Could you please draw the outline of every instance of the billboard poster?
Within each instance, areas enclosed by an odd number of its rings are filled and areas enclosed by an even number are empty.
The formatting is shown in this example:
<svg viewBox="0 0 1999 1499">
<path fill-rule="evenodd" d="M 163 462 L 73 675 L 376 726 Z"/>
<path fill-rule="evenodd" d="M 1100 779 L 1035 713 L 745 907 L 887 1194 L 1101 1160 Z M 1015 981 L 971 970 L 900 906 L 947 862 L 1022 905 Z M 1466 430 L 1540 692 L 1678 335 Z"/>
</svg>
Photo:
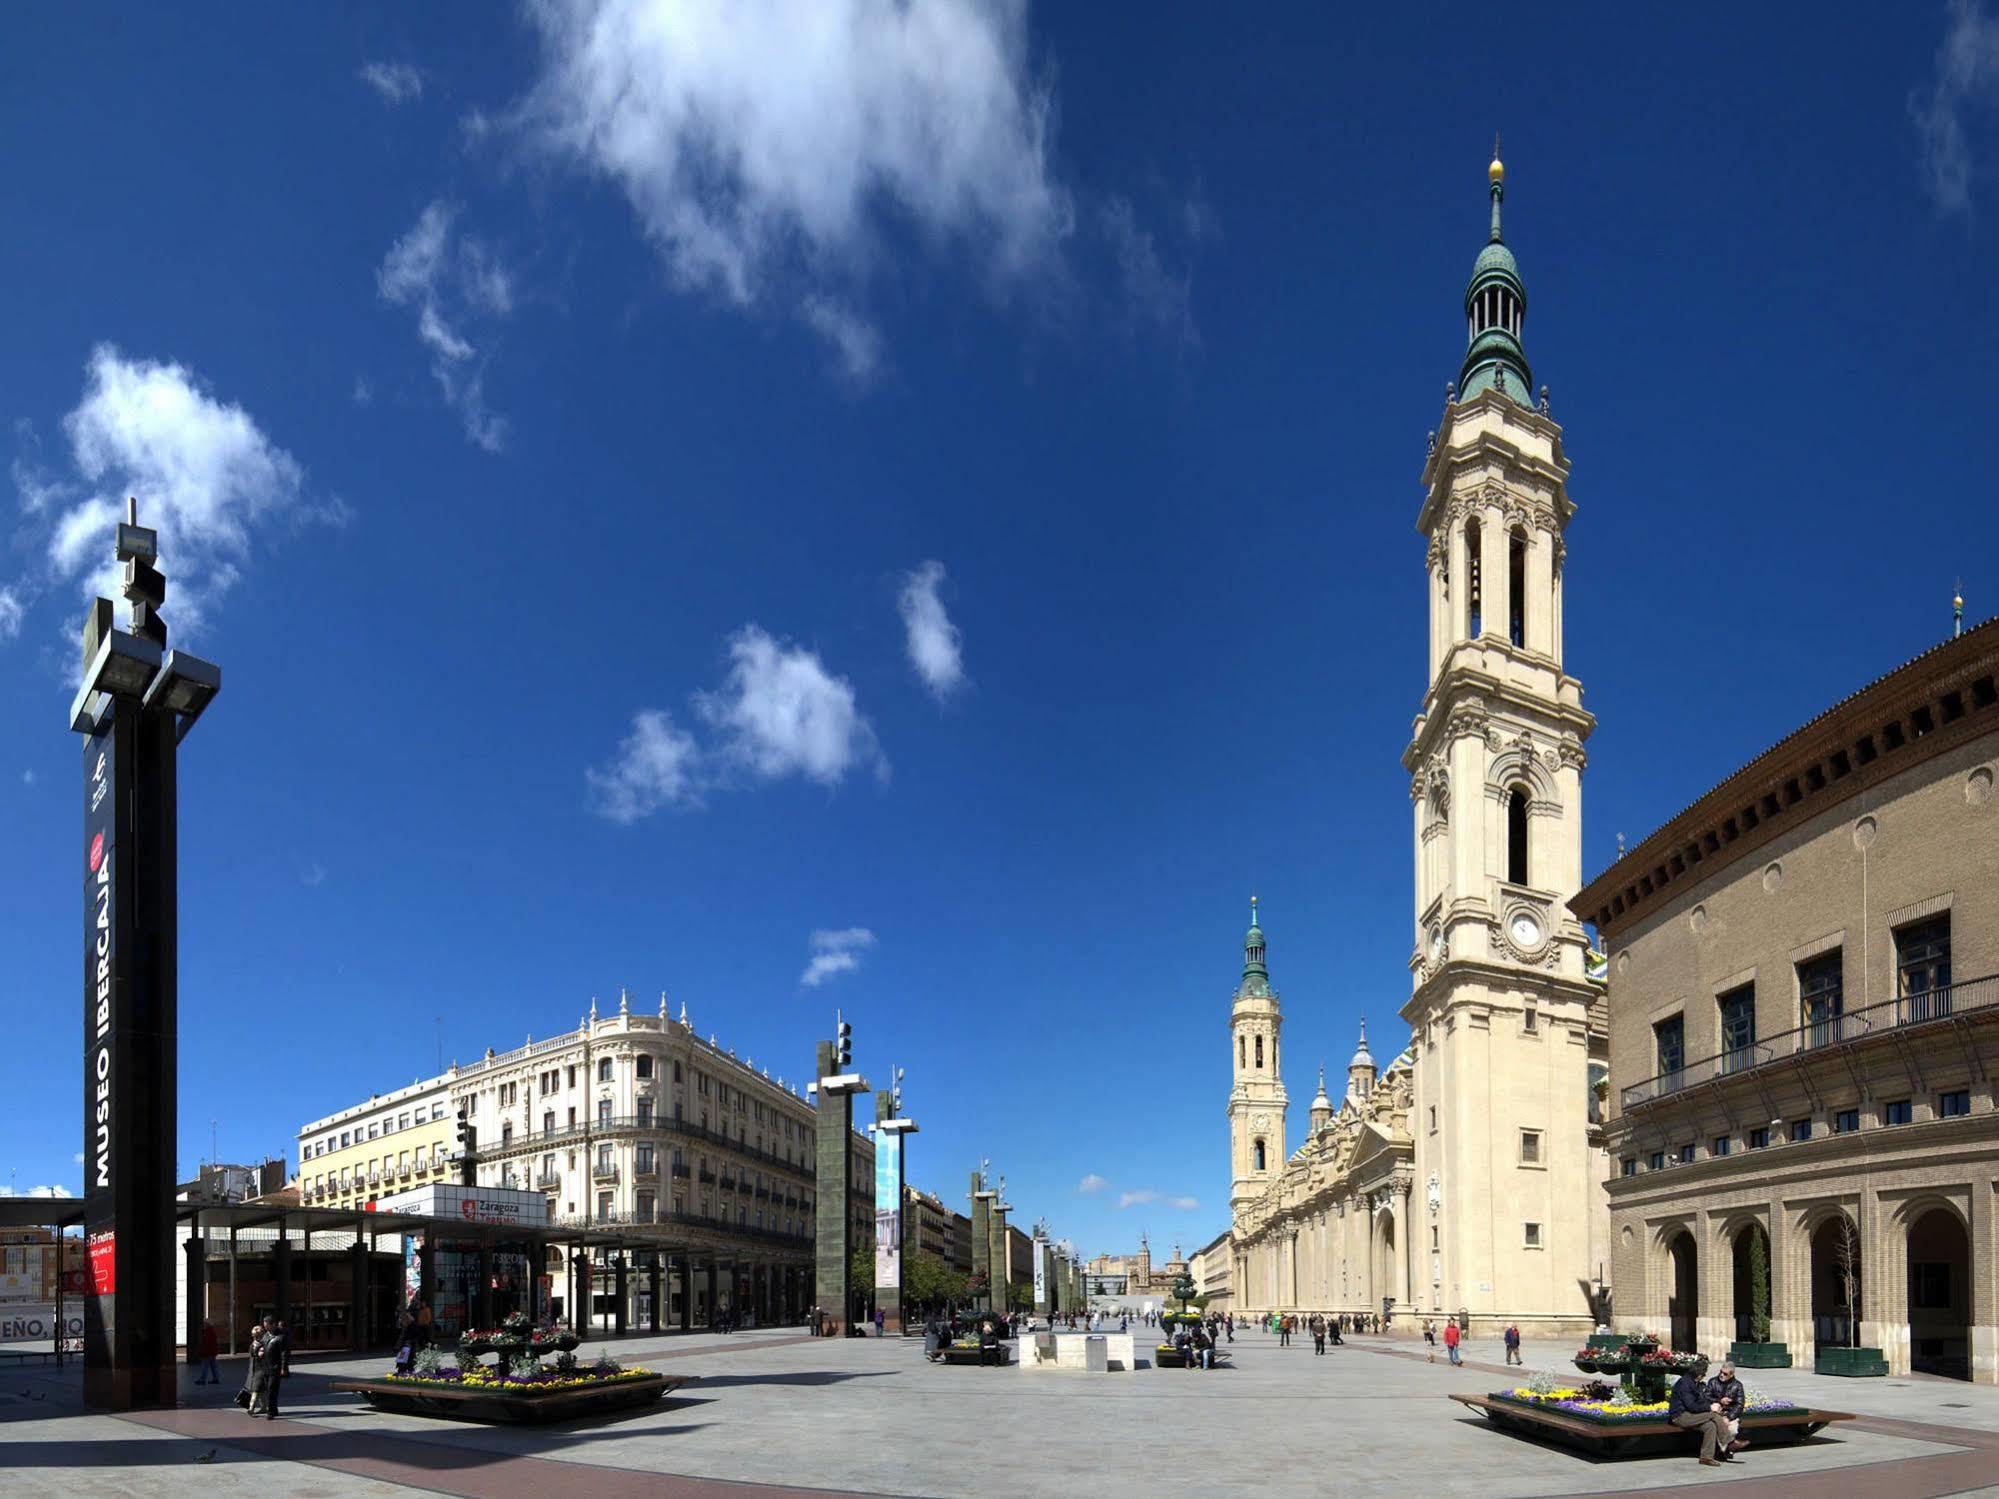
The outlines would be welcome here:
<svg viewBox="0 0 1999 1499">
<path fill-rule="evenodd" d="M 1034 1304 L 1037 1310 L 1045 1310 L 1048 1306 L 1048 1269 L 1050 1246 L 1044 1241 L 1035 1241 L 1033 1258 L 1033 1286 Z"/>
<path fill-rule="evenodd" d="M 900 1159 L 901 1137 L 899 1132 L 875 1131 L 875 1200 L 876 1232 L 875 1279 L 878 1297 L 883 1289 L 900 1285 L 902 1172 Z"/>
<path fill-rule="evenodd" d="M 0 1343 L 52 1343 L 58 1326 L 55 1308 L 46 1302 L 0 1307 Z M 71 1345 L 83 1335 L 83 1315 L 80 1309 L 65 1308 L 62 1320 L 65 1342 Z"/>
<path fill-rule="evenodd" d="M 125 1133 L 122 1114 L 129 1101 L 120 1095 L 129 1070 L 121 1065 L 122 1029 L 128 1021 L 133 914 L 129 774 L 134 738 L 129 714 L 113 714 L 109 723 L 83 741 L 84 816 L 82 848 L 83 906 L 83 954 L 84 1218 L 88 1231 L 86 1327 L 101 1356 L 95 1362 L 109 1368 L 111 1345 L 116 1336 L 116 1182 L 123 1163 L 117 1154 Z"/>
</svg>

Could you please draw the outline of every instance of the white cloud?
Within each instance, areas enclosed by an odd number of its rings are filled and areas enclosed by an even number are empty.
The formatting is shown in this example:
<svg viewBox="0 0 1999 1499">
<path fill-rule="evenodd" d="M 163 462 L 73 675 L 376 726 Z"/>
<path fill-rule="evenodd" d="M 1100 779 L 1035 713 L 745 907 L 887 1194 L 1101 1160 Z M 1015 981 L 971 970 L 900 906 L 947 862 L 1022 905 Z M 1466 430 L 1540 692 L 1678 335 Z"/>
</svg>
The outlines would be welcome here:
<svg viewBox="0 0 1999 1499">
<path fill-rule="evenodd" d="M 25 611 L 25 604 L 13 587 L 0 587 L 0 641 L 8 640 L 18 634 Z"/>
<path fill-rule="evenodd" d="M 829 343 L 837 356 L 841 373 L 856 383 L 863 383 L 875 374 L 881 355 L 881 341 L 878 331 L 870 324 L 839 303 L 823 296 L 814 295 L 805 298 L 799 311 L 803 321 Z"/>
<path fill-rule="evenodd" d="M 80 1166 L 84 1163 L 84 1153 L 80 1151 L 73 1154 L 73 1164 Z"/>
<path fill-rule="evenodd" d="M 1085 1195 L 1097 1193 L 1105 1188 L 1108 1184 L 1105 1178 L 1095 1173 L 1089 1173 L 1084 1176 L 1076 1188 L 1077 1192 Z"/>
<path fill-rule="evenodd" d="M 469 440 L 490 453 L 504 450 L 508 423 L 488 409 L 483 391 L 487 360 L 461 329 L 474 320 L 494 322 L 510 313 L 514 304 L 513 279 L 488 247 L 471 236 L 454 236 L 455 208 L 440 199 L 427 205 L 413 227 L 390 247 L 377 273 L 378 292 L 386 302 L 416 310 L 418 337 L 431 354 L 431 371 L 448 403 L 459 415 Z"/>
<path fill-rule="evenodd" d="M 114 345 L 102 344 L 89 357 L 83 400 L 64 420 L 76 477 L 58 482 L 34 481 L 30 510 L 52 522 L 46 550 L 56 578 L 83 583 L 86 593 L 120 596 L 111 536 L 130 496 L 138 497 L 141 523 L 160 531 L 161 570 L 170 578 L 165 617 L 181 630 L 196 626 L 241 574 L 259 524 L 282 515 L 299 522 L 334 519 L 334 512 L 302 501 L 303 471 L 290 454 L 273 443 L 244 409 L 218 399 L 193 371 L 178 363 L 126 358 Z"/>
<path fill-rule="evenodd" d="M 9 1185 L 0 1185 L 0 1197 L 24 1197 L 70 1199 L 79 1195 L 66 1186 L 43 1185 L 22 1189 Z"/>
<path fill-rule="evenodd" d="M 860 965 L 861 953 L 875 945 L 877 939 L 868 928 L 855 927 L 838 930 L 817 930 L 811 933 L 808 946 L 813 956 L 799 978 L 802 985 L 815 988 L 834 975 L 856 970 Z"/>
<path fill-rule="evenodd" d="M 1969 212 L 1974 165 L 1964 116 L 1975 106 L 1991 106 L 1999 97 L 1999 19 L 1986 14 L 1977 0 L 1951 0 L 1949 29 L 1938 51 L 1935 77 L 1927 94 L 1912 95 L 1909 106 L 1923 147 L 1926 188 L 1941 209 L 1947 212 Z"/>
<path fill-rule="evenodd" d="M 670 714 L 662 710 L 644 710 L 635 715 L 632 729 L 606 767 L 585 772 L 593 809 L 613 822 L 629 825 L 665 806 L 695 804 L 699 801 L 697 778 L 699 754 L 693 737 L 673 725 Z"/>
<path fill-rule="evenodd" d="M 37 779 L 36 772 L 32 769 L 24 769 L 21 777 L 23 785 L 31 787 L 36 784 Z"/>
<path fill-rule="evenodd" d="M 928 560 L 906 575 L 897 602 L 906 633 L 906 646 L 910 661 L 933 694 L 942 701 L 964 683 L 961 632 L 950 619 L 938 592 L 946 574 L 942 562 Z"/>
<path fill-rule="evenodd" d="M 371 404 L 373 396 L 372 390 L 368 382 L 363 377 L 357 376 L 352 387 L 351 400 L 356 406 L 365 407 Z"/>
<path fill-rule="evenodd" d="M 300 872 L 301 883 L 310 888 L 317 888 L 325 882 L 328 872 L 322 864 L 315 861 L 304 866 Z"/>
<path fill-rule="evenodd" d="M 371 61 L 358 70 L 358 77 L 375 90 L 386 103 L 396 106 L 419 99 L 423 91 L 423 78 L 420 71 L 409 63 Z"/>
<path fill-rule="evenodd" d="M 1191 271 L 1175 272 L 1167 268 L 1153 233 L 1141 227 L 1131 202 L 1122 196 L 1112 196 L 1102 208 L 1098 220 L 1117 262 L 1127 327 L 1151 331 L 1184 348 L 1198 347 L 1200 341 L 1191 313 Z"/>
<path fill-rule="evenodd" d="M 856 766 L 872 766 L 883 779 L 889 771 L 869 721 L 860 713 L 852 683 L 828 672 L 815 652 L 782 644 L 753 623 L 729 640 L 730 671 L 721 691 L 696 695 L 696 707 L 702 718 L 725 737 L 719 752 L 726 760 L 768 780 L 799 773 L 823 785 L 835 785 Z"/>
<path fill-rule="evenodd" d="M 865 324 L 829 319 L 818 293 L 866 280 L 883 223 L 906 222 L 931 244 L 966 246 L 1000 290 L 1053 263 L 1073 214 L 1050 163 L 1052 99 L 1030 76 L 1025 5 L 1018 0 L 818 0 L 806 5 L 702 3 L 698 0 L 533 0 L 529 10 L 543 42 L 544 73 L 517 118 L 543 147 L 617 184 L 676 280 L 748 307 L 778 282 L 798 284 L 800 314 L 831 339 L 849 371 L 878 357 L 878 341 L 847 336 Z"/>
<path fill-rule="evenodd" d="M 1153 1189 L 1148 1188 L 1120 1193 L 1118 1207 L 1121 1211 L 1132 1206 L 1159 1203 L 1180 1210 L 1192 1210 L 1198 1208 L 1198 1200 L 1190 1196 L 1164 1195 Z"/>
</svg>

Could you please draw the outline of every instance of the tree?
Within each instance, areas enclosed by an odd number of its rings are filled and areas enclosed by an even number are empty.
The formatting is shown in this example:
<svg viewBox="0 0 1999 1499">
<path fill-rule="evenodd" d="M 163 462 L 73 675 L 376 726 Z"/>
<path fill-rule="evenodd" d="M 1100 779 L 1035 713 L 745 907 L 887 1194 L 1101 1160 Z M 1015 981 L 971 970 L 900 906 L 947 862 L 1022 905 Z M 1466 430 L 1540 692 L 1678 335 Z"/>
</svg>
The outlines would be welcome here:
<svg viewBox="0 0 1999 1499">
<path fill-rule="evenodd" d="M 902 1269 L 905 1310 L 921 1307 L 934 1307 L 953 1302 L 962 1302 L 965 1297 L 965 1278 L 930 1251 L 918 1250 L 904 1255 Z"/>
<path fill-rule="evenodd" d="M 851 1251 L 850 1274 L 853 1291 L 860 1296 L 872 1297 L 875 1291 L 875 1252 L 872 1245 L 858 1245 Z"/>
<path fill-rule="evenodd" d="M 1842 1212 L 1836 1220 L 1833 1249 L 1848 1326 L 1848 1347 L 1859 1347 L 1860 1326 L 1857 1313 L 1859 1300 L 1860 1248 L 1857 1231 L 1850 1217 Z"/>
<path fill-rule="evenodd" d="M 1022 1310 L 1032 1309 L 1033 1301 L 1033 1291 L 1031 1283 L 1023 1281 L 1011 1282 L 1008 1289 L 1008 1302 L 1011 1307 Z"/>
<path fill-rule="evenodd" d="M 1771 1294 L 1767 1237 L 1759 1224 L 1749 1228 L 1748 1264 L 1750 1304 L 1749 1311 L 1749 1341 L 1763 1343 L 1769 1342 Z"/>
<path fill-rule="evenodd" d="M 1187 1310 L 1188 1304 L 1197 1298 L 1197 1289 L 1190 1273 L 1183 1270 L 1175 1279 L 1171 1293 L 1174 1298 L 1180 1302 L 1182 1311 Z"/>
</svg>

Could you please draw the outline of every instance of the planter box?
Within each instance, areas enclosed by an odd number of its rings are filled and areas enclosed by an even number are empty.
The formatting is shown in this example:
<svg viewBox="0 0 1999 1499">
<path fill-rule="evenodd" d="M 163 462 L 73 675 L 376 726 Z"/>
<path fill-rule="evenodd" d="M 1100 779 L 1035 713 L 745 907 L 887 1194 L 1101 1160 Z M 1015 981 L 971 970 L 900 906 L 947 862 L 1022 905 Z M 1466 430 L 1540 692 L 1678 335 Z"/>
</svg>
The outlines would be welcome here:
<svg viewBox="0 0 1999 1499">
<path fill-rule="evenodd" d="M 1815 1363 L 1815 1373 L 1846 1377 L 1878 1377 L 1887 1375 L 1888 1367 L 1880 1348 L 1861 1347 L 1857 1348 L 1825 1348 L 1818 1353 Z"/>
<path fill-rule="evenodd" d="M 1008 1350 L 1003 1343 L 993 1351 L 998 1357 L 983 1356 L 986 1351 L 976 1348 L 966 1348 L 948 1347 L 942 1351 L 941 1362 L 948 1365 L 974 1365 L 995 1363 L 1002 1368 L 1008 1364 Z"/>
<path fill-rule="evenodd" d="M 1786 1343 L 1732 1342 L 1729 1349 L 1729 1358 L 1739 1368 L 1789 1368 L 1793 1363 Z"/>
<path fill-rule="evenodd" d="M 1584 1345 L 1592 1349 L 1600 1349 L 1621 1352 L 1631 1340 L 1630 1336 L 1617 1334 L 1591 1334 Z"/>
<path fill-rule="evenodd" d="M 448 1383 L 422 1384 L 383 1379 L 336 1381 L 329 1388 L 362 1395 L 373 1408 L 387 1412 L 495 1424 L 540 1424 L 649 1405 L 693 1377 L 652 1374 L 591 1387 L 530 1393 L 498 1387 L 455 1388 Z"/>
<path fill-rule="evenodd" d="M 1542 1440 L 1560 1443 L 1595 1457 L 1625 1457 L 1661 1453 L 1683 1454 L 1698 1450 L 1698 1433 L 1676 1427 L 1663 1419 L 1608 1421 L 1573 1413 L 1529 1406 L 1506 1397 L 1453 1394 L 1448 1397 L 1484 1414 L 1493 1427 Z M 1753 1436 L 1756 1445 L 1781 1444 L 1807 1439 L 1831 1422 L 1854 1419 L 1852 1414 L 1819 1409 L 1801 1408 L 1744 1416 L 1741 1426 L 1744 1436 Z"/>
</svg>

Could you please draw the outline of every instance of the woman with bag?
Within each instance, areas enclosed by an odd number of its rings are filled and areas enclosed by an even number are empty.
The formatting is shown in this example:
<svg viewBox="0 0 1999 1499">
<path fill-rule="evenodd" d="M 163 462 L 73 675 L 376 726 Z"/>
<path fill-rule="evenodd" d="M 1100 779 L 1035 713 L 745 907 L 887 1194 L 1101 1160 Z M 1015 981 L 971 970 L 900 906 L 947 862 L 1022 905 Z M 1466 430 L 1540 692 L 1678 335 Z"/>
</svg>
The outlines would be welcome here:
<svg viewBox="0 0 1999 1499">
<path fill-rule="evenodd" d="M 264 1358 L 265 1330 L 260 1323 L 253 1333 L 250 1342 L 245 1384 L 238 1397 L 238 1403 L 252 1416 L 262 1415 L 264 1400 L 269 1388 L 269 1372 Z"/>
</svg>

